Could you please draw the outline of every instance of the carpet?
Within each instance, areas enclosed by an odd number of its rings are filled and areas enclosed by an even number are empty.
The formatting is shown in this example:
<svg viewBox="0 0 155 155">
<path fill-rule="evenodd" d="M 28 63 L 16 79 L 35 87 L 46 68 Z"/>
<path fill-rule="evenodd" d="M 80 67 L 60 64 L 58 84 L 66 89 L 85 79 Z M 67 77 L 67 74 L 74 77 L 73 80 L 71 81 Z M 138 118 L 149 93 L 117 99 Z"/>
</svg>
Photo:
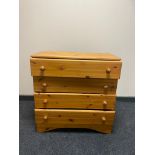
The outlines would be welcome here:
<svg viewBox="0 0 155 155">
<path fill-rule="evenodd" d="M 86 129 L 60 129 L 49 132 L 39 133 L 35 131 L 34 116 L 34 102 L 27 100 L 20 100 L 19 109 L 20 109 L 19 114 L 19 137 L 20 135 L 19 142 L 19 154 L 22 155 L 134 155 L 135 153 L 135 105 L 134 101 L 117 101 L 116 108 L 116 115 L 114 123 L 113 130 L 112 134 L 104 134 L 94 131 Z"/>
</svg>

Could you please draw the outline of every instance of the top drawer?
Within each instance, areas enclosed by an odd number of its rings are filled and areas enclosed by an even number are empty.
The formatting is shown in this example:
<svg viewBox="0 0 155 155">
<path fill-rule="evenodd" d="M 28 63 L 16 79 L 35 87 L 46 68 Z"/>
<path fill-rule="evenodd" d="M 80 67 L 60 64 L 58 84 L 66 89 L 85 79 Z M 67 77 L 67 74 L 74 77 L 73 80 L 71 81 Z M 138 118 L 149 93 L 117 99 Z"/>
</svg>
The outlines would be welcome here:
<svg viewBox="0 0 155 155">
<path fill-rule="evenodd" d="M 41 76 L 60 77 L 70 77 L 89 78 L 100 78 L 119 79 L 120 77 L 121 68 L 122 62 L 120 61 L 112 61 L 92 60 L 84 60 L 64 59 L 57 59 L 59 58 L 54 59 L 50 58 L 51 59 L 45 58 L 32 58 L 30 59 L 31 67 L 31 72 L 32 76 Z"/>
</svg>

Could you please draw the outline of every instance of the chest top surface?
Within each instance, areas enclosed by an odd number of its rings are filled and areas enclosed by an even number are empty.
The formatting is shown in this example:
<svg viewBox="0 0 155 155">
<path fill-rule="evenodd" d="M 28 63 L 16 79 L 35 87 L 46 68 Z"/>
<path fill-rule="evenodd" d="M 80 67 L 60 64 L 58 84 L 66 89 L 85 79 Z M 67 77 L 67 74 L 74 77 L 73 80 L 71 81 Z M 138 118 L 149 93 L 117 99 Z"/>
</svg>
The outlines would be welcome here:
<svg viewBox="0 0 155 155">
<path fill-rule="evenodd" d="M 92 53 L 88 52 L 90 53 L 82 52 L 71 52 L 55 51 L 44 51 L 46 52 L 41 52 L 35 53 L 32 55 L 30 56 L 33 58 L 39 58 L 54 59 L 66 59 L 81 60 L 94 60 L 109 61 L 119 61 L 122 59 L 112 54 L 108 53 Z"/>
</svg>

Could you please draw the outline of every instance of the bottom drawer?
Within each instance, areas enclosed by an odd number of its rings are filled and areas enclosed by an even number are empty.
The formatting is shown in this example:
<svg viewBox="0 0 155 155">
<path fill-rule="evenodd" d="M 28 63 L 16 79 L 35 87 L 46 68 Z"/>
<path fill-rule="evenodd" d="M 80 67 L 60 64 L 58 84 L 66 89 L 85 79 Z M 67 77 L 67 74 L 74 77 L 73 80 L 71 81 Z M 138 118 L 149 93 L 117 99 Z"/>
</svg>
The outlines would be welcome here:
<svg viewBox="0 0 155 155">
<path fill-rule="evenodd" d="M 110 111 L 92 110 L 67 110 L 49 109 L 35 109 L 35 115 L 36 125 L 37 131 L 42 132 L 55 129 L 58 128 L 87 128 L 95 130 L 101 132 L 105 133 L 109 133 L 113 130 L 112 129 L 115 113 L 115 111 Z"/>
</svg>

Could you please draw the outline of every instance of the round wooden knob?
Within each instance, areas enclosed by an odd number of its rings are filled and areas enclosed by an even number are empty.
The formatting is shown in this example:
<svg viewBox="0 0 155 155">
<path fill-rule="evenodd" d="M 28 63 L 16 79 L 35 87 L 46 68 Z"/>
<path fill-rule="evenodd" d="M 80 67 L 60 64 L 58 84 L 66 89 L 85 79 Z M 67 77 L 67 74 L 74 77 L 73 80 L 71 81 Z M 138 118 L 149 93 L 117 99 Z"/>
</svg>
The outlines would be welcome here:
<svg viewBox="0 0 155 155">
<path fill-rule="evenodd" d="M 104 122 L 107 120 L 105 119 L 107 118 L 103 117 L 100 119 Z"/>
<path fill-rule="evenodd" d="M 104 89 L 107 89 L 108 87 L 108 85 L 104 85 Z"/>
<path fill-rule="evenodd" d="M 111 71 L 110 67 L 109 69 L 108 67 L 106 70 L 107 73 L 110 73 Z"/>
<path fill-rule="evenodd" d="M 45 104 L 49 101 L 46 99 L 44 99 L 43 102 Z"/>
<path fill-rule="evenodd" d="M 44 71 L 45 69 L 44 65 L 43 67 L 42 65 L 40 68 L 41 71 Z"/>
<path fill-rule="evenodd" d="M 42 83 L 42 86 L 45 87 L 47 86 L 47 83 Z"/>
<path fill-rule="evenodd" d="M 107 101 L 103 101 L 103 105 L 106 106 L 107 105 Z"/>
<path fill-rule="evenodd" d="M 46 114 L 44 117 L 44 120 L 47 120 L 48 118 Z"/>
</svg>

